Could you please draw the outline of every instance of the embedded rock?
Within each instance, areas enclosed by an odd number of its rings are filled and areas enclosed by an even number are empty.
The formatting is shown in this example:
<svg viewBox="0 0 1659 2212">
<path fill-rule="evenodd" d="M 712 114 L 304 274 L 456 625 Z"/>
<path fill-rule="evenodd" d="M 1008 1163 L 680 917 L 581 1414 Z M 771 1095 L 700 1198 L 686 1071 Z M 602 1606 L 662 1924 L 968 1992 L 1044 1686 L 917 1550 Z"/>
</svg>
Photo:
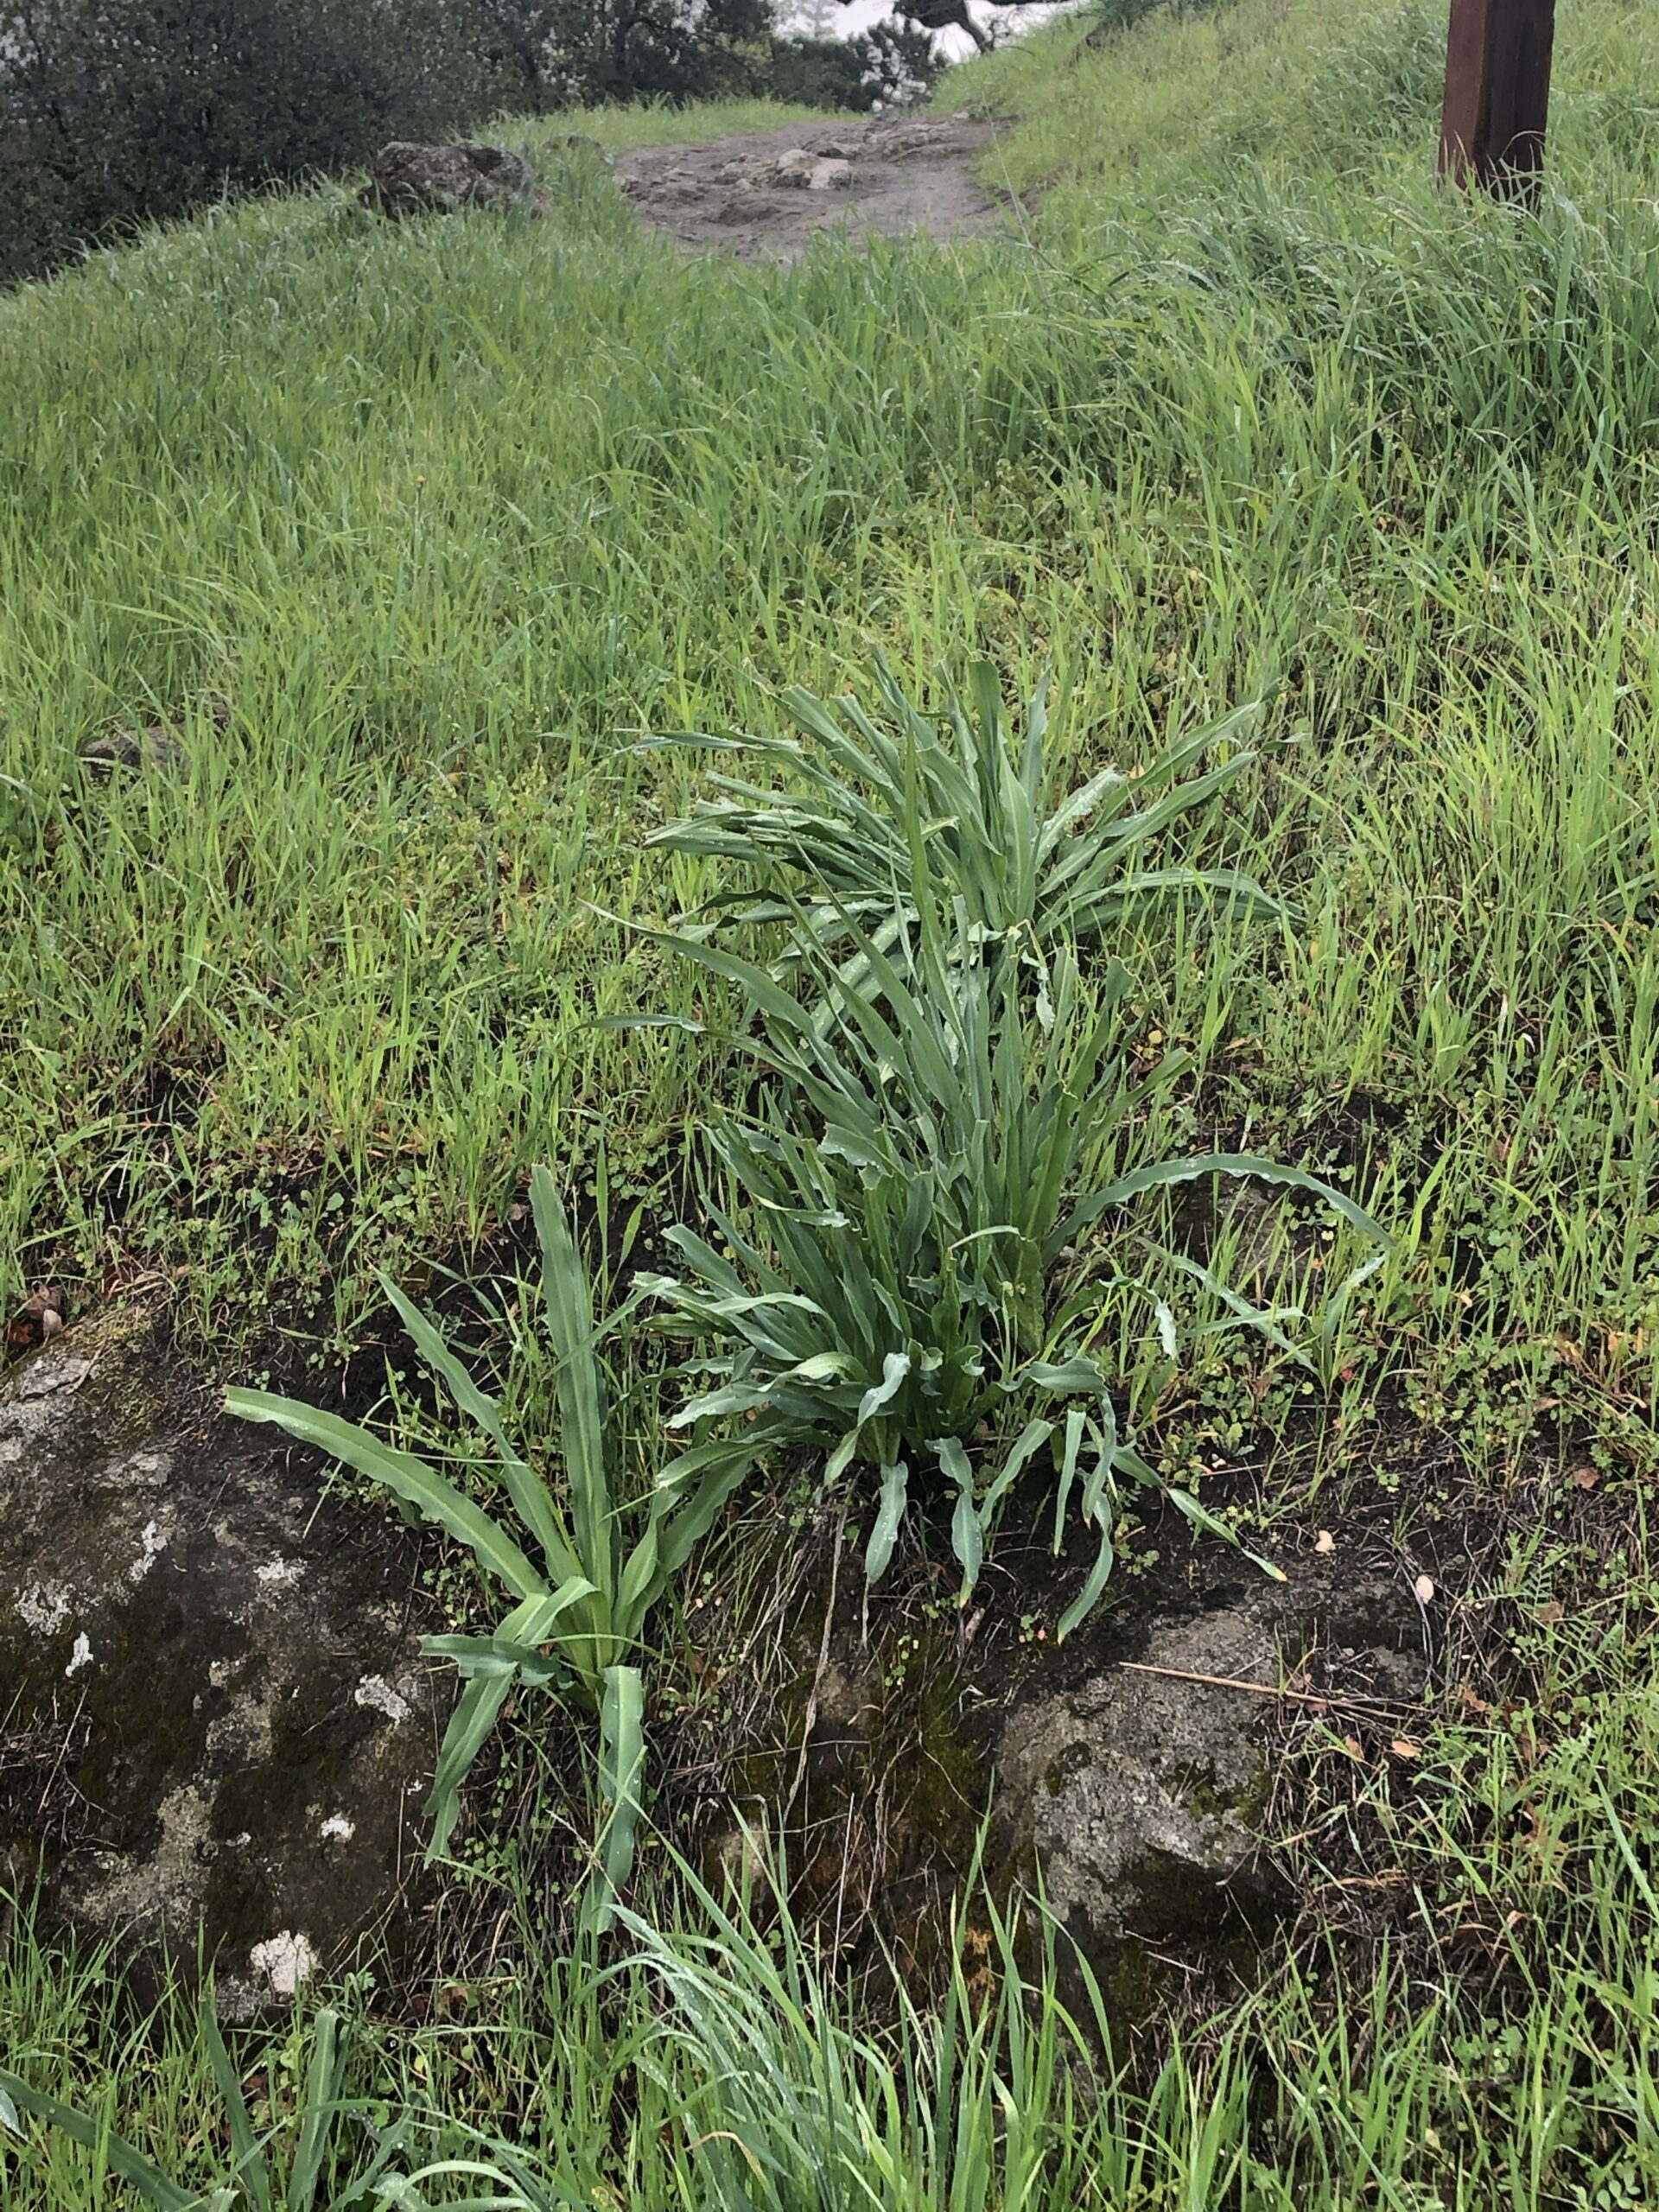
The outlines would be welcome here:
<svg viewBox="0 0 1659 2212">
<path fill-rule="evenodd" d="M 553 202 L 526 160 L 512 150 L 471 141 L 435 147 L 392 141 L 374 157 L 370 181 L 359 195 L 363 205 L 395 218 L 422 213 L 452 213 L 468 207 L 499 211 L 520 208 L 537 216 L 550 213 Z"/>
<path fill-rule="evenodd" d="M 1417 1612 L 1408 1589 L 1385 1580 L 1327 1587 L 1299 1580 L 1227 1590 L 1198 1612 L 1153 1617 L 1126 1642 L 1102 1639 L 1092 1659 L 1079 1652 L 1065 1688 L 1034 1681 L 1008 1707 L 994 1754 L 1001 1815 L 1015 1856 L 1039 1866 L 1047 1898 L 1121 1999 L 1143 1980 L 1135 1961 L 1163 1948 L 1217 1950 L 1275 1918 L 1291 1902 L 1263 1849 L 1260 1828 L 1272 1777 L 1266 1731 L 1280 1689 L 1316 1650 L 1342 1679 L 1406 1704 L 1421 1694 L 1423 1672 Z"/>
<path fill-rule="evenodd" d="M 1109 1668 L 1058 1694 L 1036 1698 L 1014 1713 L 1003 1731 L 996 1764 L 1011 1816 L 1041 1869 L 1056 1913 L 1097 1946 L 1139 1936 L 1166 1942 L 1219 1917 L 1228 1887 L 1255 1902 L 1270 1903 L 1271 1880 L 1262 1875 L 1253 1821 L 1266 1798 L 1267 1769 L 1255 1732 L 1262 1714 L 1248 1695 L 1178 1679 L 1197 1674 L 1276 1682 L 1280 1666 L 1269 1626 L 1249 1606 L 1238 1610 L 1154 1626 L 1144 1644 L 1145 1664 L 1171 1670 L 1164 1676 Z"/>
<path fill-rule="evenodd" d="M 418 1806 L 431 1771 L 438 1725 L 432 1676 L 419 1657 L 414 1549 L 404 1531 L 319 1497 L 293 1452 L 219 1414 L 216 1390 L 171 1364 L 163 1332 L 141 1318 L 108 1313 L 58 1332 L 0 1382 L 0 1875 L 12 1890 L 38 1883 L 52 1916 L 95 1935 L 121 1932 L 192 1960 L 200 1934 L 219 1961 L 220 1997 L 233 2010 L 290 1994 L 311 1971 L 347 1964 L 357 1936 L 393 1914 L 419 1857 Z"/>
<path fill-rule="evenodd" d="M 81 759 L 96 775 L 107 776 L 116 766 L 165 769 L 182 764 L 186 749 L 177 730 L 164 723 L 153 723 L 138 731 L 117 726 L 92 738 L 81 748 Z"/>
<path fill-rule="evenodd" d="M 1046 1553 L 1008 1541 L 990 1560 L 967 1613 L 938 1605 L 940 1579 L 918 1559 L 875 1593 L 835 1568 L 783 1634 L 791 1684 L 713 1790 L 702 1738 L 677 1772 L 666 1759 L 657 1801 L 714 1883 L 753 1869 L 754 1838 L 784 1835 L 792 1902 L 849 1944 L 870 1926 L 923 1985 L 956 1961 L 963 1887 L 984 1880 L 996 1897 L 1040 1892 L 1071 1939 L 1058 1954 L 1071 1999 L 1089 2012 L 1089 1998 L 1071 1979 L 1081 1956 L 1115 2021 L 1133 2028 L 1201 1975 L 1249 1979 L 1264 1936 L 1299 1903 L 1269 1841 L 1286 1822 L 1271 1801 L 1292 1717 L 1324 1704 L 1325 1726 L 1356 1732 L 1370 1758 L 1412 1724 L 1428 1669 L 1426 1616 L 1412 1590 L 1411 1562 L 1358 1533 L 1329 1555 L 1291 1557 L 1284 1584 L 1262 1578 L 1223 1545 L 1177 1539 L 1159 1573 L 1130 1581 L 1062 1646 L 1032 1630 L 1068 1600 L 1074 1582 L 1052 1580 Z M 702 1650 L 712 1669 L 747 1662 L 746 1633 L 734 1616 Z"/>
<path fill-rule="evenodd" d="M 757 165 L 734 164 L 726 174 L 728 180 L 758 187 L 772 184 L 815 191 L 851 189 L 856 175 L 852 161 L 839 152 L 838 145 L 834 152 L 821 146 L 793 149 L 771 162 Z"/>
<path fill-rule="evenodd" d="M 810 149 L 803 147 L 791 149 L 771 162 L 759 166 L 752 171 L 753 181 L 759 184 L 772 183 L 804 188 L 820 157 Z"/>
</svg>

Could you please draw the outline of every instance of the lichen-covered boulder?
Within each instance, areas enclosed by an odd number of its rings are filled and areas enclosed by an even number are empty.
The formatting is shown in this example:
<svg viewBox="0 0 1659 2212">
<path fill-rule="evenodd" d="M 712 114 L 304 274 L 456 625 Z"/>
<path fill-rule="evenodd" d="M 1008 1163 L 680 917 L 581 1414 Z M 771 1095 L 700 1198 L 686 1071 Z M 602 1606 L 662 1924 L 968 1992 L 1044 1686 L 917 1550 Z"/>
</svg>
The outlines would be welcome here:
<svg viewBox="0 0 1659 2212">
<path fill-rule="evenodd" d="M 1249 1693 L 1207 1687 L 1196 1675 L 1269 1683 L 1279 1680 L 1280 1660 L 1269 1626 L 1249 1604 L 1216 1614 L 1154 1624 L 1141 1647 L 1143 1664 L 1168 1671 L 1141 1674 L 1112 1663 L 1065 1690 L 1033 1696 L 1008 1717 L 996 1758 L 1005 1811 L 1040 1866 L 1053 1909 L 1096 1948 L 1137 1935 L 1160 1942 L 1214 1929 L 1226 1900 L 1268 1903 L 1272 1894 L 1254 1824 L 1266 1796 L 1266 1761 L 1256 1738 L 1263 1711 Z"/>
<path fill-rule="evenodd" d="M 1000 1814 L 1015 1859 L 1040 1870 L 1047 1900 L 1095 1964 L 1119 2009 L 1133 2014 L 1146 1982 L 1141 1962 L 1163 1951 L 1224 1953 L 1235 1937 L 1249 1940 L 1292 1903 L 1263 1846 L 1262 1824 L 1272 1776 L 1268 1736 L 1278 1689 L 1314 1649 L 1403 1702 L 1421 1693 L 1423 1669 L 1415 1604 L 1399 1583 L 1297 1578 L 1228 1591 L 1197 1611 L 1154 1615 L 1132 1630 L 1081 1638 L 1064 1682 L 1029 1681 L 1007 1708 L 994 1751 Z"/>
<path fill-rule="evenodd" d="M 423 213 L 453 213 L 467 207 L 499 211 L 520 209 L 537 216 L 551 212 L 552 200 L 524 157 L 510 149 L 474 142 L 432 146 L 392 141 L 374 156 L 370 181 L 359 196 L 365 206 L 395 218 Z"/>
<path fill-rule="evenodd" d="M 360 1932 L 393 1915 L 419 1859 L 418 1813 L 442 1722 L 416 1632 L 427 1626 L 411 1542 L 397 1525 L 319 1497 L 314 1471 L 269 1436 L 220 1417 L 217 1391 L 171 1361 L 164 1331 L 135 1316 L 110 1313 L 56 1333 L 0 1383 L 0 1872 L 14 1889 L 40 1882 L 48 1910 L 81 1929 L 161 1942 L 188 1962 L 203 1936 L 232 2010 L 289 1994 L 314 1967 L 345 1964 Z"/>
</svg>

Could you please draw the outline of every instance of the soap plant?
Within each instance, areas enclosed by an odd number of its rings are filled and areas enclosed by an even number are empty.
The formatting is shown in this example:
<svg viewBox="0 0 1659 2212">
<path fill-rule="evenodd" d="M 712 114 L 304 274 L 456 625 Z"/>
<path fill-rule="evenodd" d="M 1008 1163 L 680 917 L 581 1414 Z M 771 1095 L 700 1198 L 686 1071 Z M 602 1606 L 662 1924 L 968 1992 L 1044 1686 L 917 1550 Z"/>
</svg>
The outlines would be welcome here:
<svg viewBox="0 0 1659 2212">
<path fill-rule="evenodd" d="M 750 1110 L 715 1125 L 709 1141 L 736 1205 L 709 1205 L 719 1245 L 684 1226 L 668 1232 L 683 1271 L 641 1275 L 637 1286 L 695 1355 L 681 1372 L 694 1393 L 672 1419 L 678 1428 L 738 1418 L 758 1449 L 821 1451 L 829 1483 L 856 1465 L 872 1471 L 878 1493 L 864 1563 L 872 1580 L 887 1568 L 917 1469 L 933 1466 L 954 1495 L 952 1538 L 964 1601 L 976 1583 L 991 1521 L 1019 1472 L 1046 1447 L 1054 1461 L 1056 1548 L 1073 1499 L 1097 1539 L 1094 1566 L 1058 1629 L 1065 1635 L 1089 1612 L 1109 1577 L 1121 1487 L 1159 1479 L 1117 1427 L 1108 1376 L 1065 1312 L 1050 1313 L 1048 1290 L 1062 1256 L 1092 1241 L 1091 1313 L 1118 1294 L 1168 1311 L 1121 1257 L 1141 1240 L 1103 1238 L 1105 1225 L 1147 1192 L 1218 1174 L 1260 1177 L 1314 1194 L 1372 1240 L 1381 1233 L 1354 1202 L 1305 1172 L 1247 1154 L 1213 1154 L 1126 1165 L 1143 1109 L 1186 1063 L 1173 1054 L 1137 1076 L 1127 1052 L 1128 969 L 1109 959 L 1087 987 L 1068 944 L 1039 952 L 1022 929 L 991 939 L 963 898 L 941 896 L 919 847 L 911 888 L 874 934 L 851 912 L 822 931 L 796 908 L 804 992 L 798 997 L 760 964 L 688 931 L 671 939 L 684 957 L 737 989 L 754 1019 L 736 1040 L 762 1073 Z M 1168 1493 L 1195 1523 L 1217 1528 L 1195 1498 Z M 1235 1314 L 1272 1325 L 1235 1297 Z M 986 1455 L 982 1436 L 1014 1436 Z"/>
<path fill-rule="evenodd" d="M 1051 722 L 1048 685 L 1037 688 L 1017 728 L 1006 712 L 995 667 L 977 662 L 937 721 L 915 708 L 885 662 L 877 659 L 874 679 L 887 715 L 879 721 L 852 696 L 830 704 L 798 686 L 781 701 L 801 735 L 671 735 L 656 743 L 756 760 L 784 779 L 770 786 L 716 769 L 694 812 L 653 832 L 649 844 L 707 859 L 747 863 L 771 891 L 721 890 L 709 902 L 705 915 L 792 925 L 789 950 L 798 956 L 806 938 L 841 942 L 856 920 L 883 944 L 915 916 L 923 874 L 962 904 L 972 930 L 986 940 L 1034 946 L 1088 945 L 1109 935 L 1128 912 L 1196 897 L 1230 916 L 1280 916 L 1284 906 L 1244 872 L 1147 859 L 1147 850 L 1169 827 L 1211 805 L 1258 757 L 1247 741 L 1262 717 L 1259 703 L 1247 704 L 1173 744 L 1141 768 L 1107 767 L 1069 790 Z"/>
<path fill-rule="evenodd" d="M 1128 1164 L 1138 1122 L 1187 1062 L 1173 1054 L 1137 1075 L 1128 1053 L 1128 973 L 1105 943 L 1128 915 L 1178 898 L 1241 919 L 1285 911 L 1249 876 L 1147 854 L 1166 830 L 1214 802 L 1255 757 L 1240 741 L 1260 715 L 1249 707 L 1178 742 L 1136 774 L 1112 766 L 1067 791 L 1040 687 L 1015 732 L 991 666 L 979 663 L 938 723 L 921 715 L 878 662 L 886 727 L 849 696 L 833 707 L 798 689 L 784 701 L 802 736 L 675 740 L 758 755 L 789 780 L 772 789 L 716 772 L 712 798 L 652 841 L 690 855 L 747 864 L 763 889 L 721 889 L 664 941 L 737 991 L 747 1014 L 734 1040 L 760 1071 L 747 1111 L 715 1126 L 709 1141 L 734 1205 L 709 1208 L 723 1248 L 686 1229 L 670 1233 L 684 1268 L 641 1281 L 669 1329 L 695 1346 L 679 1426 L 738 1417 L 763 1446 L 822 1449 L 827 1480 L 867 1465 L 878 1490 L 865 1570 L 876 1580 L 889 1563 L 916 1467 L 932 1466 L 954 1494 L 952 1538 L 965 1599 L 975 1585 L 990 1524 L 1016 1476 L 1046 1449 L 1054 1460 L 1056 1550 L 1073 1500 L 1097 1540 L 1094 1564 L 1058 1632 L 1086 1616 L 1109 1573 L 1121 1486 L 1159 1480 L 1116 1422 L 1108 1373 L 1090 1348 L 1104 1309 L 1120 1298 L 1150 1304 L 1167 1350 L 1175 1327 L 1168 1305 L 1142 1281 L 1147 1239 L 1107 1233 L 1149 1192 L 1224 1173 L 1266 1179 L 1314 1194 L 1376 1243 L 1382 1232 L 1351 1199 L 1302 1171 L 1250 1154 L 1215 1154 Z M 1187 1255 L 1163 1254 L 1173 1271 L 1196 1276 L 1233 1315 L 1288 1348 L 1277 1317 L 1256 1312 Z M 783 925 L 785 955 L 771 967 L 724 948 L 720 921 Z M 1084 1302 L 1050 1310 L 1058 1263 L 1086 1243 L 1091 1278 Z M 1169 1491 L 1189 1519 L 1217 1528 L 1193 1497 Z M 1078 948 L 1098 952 L 1085 982 Z"/>
<path fill-rule="evenodd" d="M 460 1788 L 514 1687 L 548 1690 L 597 1717 L 603 1828 L 588 1915 L 602 1928 L 632 1863 L 642 1792 L 644 1688 L 639 1657 L 647 1619 L 751 1462 L 750 1440 L 704 1441 L 661 1464 L 644 1500 L 624 1496 L 615 1422 L 608 1402 L 591 1286 L 550 1173 L 536 1168 L 530 1192 L 541 1258 L 541 1301 L 559 1412 L 559 1472 L 530 1463 L 510 1442 L 499 1403 L 479 1387 L 433 1322 L 387 1280 L 383 1285 L 426 1366 L 446 1389 L 458 1414 L 486 1436 L 494 1453 L 491 1494 L 485 1503 L 418 1455 L 393 1447 L 361 1426 L 289 1398 L 239 1388 L 227 1392 L 227 1409 L 247 1420 L 273 1423 L 388 1491 L 473 1554 L 484 1574 L 514 1601 L 491 1633 L 424 1637 L 422 1649 L 454 1664 L 466 1684 L 445 1734 L 426 1811 L 432 1821 L 429 1857 L 445 1852 L 457 1816 Z"/>
</svg>

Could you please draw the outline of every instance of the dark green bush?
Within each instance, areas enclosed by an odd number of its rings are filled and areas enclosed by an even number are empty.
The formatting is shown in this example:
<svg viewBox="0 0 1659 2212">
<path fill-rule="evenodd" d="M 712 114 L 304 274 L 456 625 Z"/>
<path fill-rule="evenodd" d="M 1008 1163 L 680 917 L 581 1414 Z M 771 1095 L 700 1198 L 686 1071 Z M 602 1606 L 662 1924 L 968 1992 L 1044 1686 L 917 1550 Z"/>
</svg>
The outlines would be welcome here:
<svg viewBox="0 0 1659 2212">
<path fill-rule="evenodd" d="M 14 279 L 47 269 L 80 243 L 117 233 L 146 218 L 171 216 L 213 196 L 327 169 L 363 158 L 386 137 L 437 136 L 474 108 L 484 83 L 439 0 L 408 0 L 394 12 L 371 0 L 62 0 L 41 7 L 0 0 L 0 48 L 10 48 L 14 62 L 0 82 L 0 279 Z"/>
</svg>

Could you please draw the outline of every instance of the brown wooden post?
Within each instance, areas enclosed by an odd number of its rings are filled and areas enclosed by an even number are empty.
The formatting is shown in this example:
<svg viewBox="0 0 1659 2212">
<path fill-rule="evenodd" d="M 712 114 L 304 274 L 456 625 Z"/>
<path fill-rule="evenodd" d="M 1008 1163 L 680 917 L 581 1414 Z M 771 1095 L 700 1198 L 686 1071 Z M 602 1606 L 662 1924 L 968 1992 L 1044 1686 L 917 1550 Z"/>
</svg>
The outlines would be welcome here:
<svg viewBox="0 0 1659 2212">
<path fill-rule="evenodd" d="M 1488 190 L 1531 199 L 1535 194 L 1542 165 L 1554 19 L 1554 0 L 1452 0 L 1440 158 L 1441 171 L 1463 184 L 1471 175 Z"/>
</svg>

